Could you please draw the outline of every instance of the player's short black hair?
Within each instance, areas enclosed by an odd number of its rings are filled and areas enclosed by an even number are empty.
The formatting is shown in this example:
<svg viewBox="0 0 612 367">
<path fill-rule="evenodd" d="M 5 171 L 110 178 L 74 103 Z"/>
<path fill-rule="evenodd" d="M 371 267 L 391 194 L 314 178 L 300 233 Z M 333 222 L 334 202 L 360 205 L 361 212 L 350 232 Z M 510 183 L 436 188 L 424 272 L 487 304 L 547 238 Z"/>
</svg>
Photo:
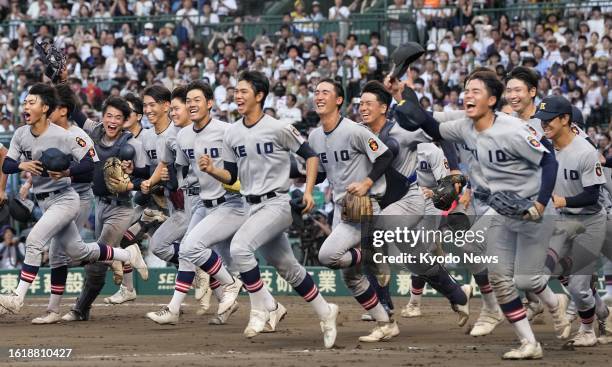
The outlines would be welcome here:
<svg viewBox="0 0 612 367">
<path fill-rule="evenodd" d="M 174 89 L 171 94 L 171 100 L 173 100 L 176 98 L 180 100 L 183 104 L 185 104 L 187 91 L 186 86 L 179 86 L 175 88 Z"/>
<path fill-rule="evenodd" d="M 154 99 L 157 103 L 170 102 L 171 100 L 171 93 L 169 89 L 162 85 L 153 85 L 146 88 L 143 93 L 143 97 L 145 96 L 149 96 Z"/>
<path fill-rule="evenodd" d="M 485 68 L 477 68 L 467 77 L 465 81 L 465 86 L 469 82 L 473 80 L 480 80 L 485 86 L 490 96 L 496 97 L 496 104 L 491 108 L 496 110 L 501 102 L 501 98 L 504 90 L 504 86 L 497 76 L 495 72 L 489 69 Z"/>
<path fill-rule="evenodd" d="M 341 83 L 331 78 L 327 78 L 320 80 L 317 84 L 317 86 L 323 83 L 328 83 L 333 85 L 334 87 L 335 92 L 337 96 L 342 98 L 342 102 L 341 104 L 337 105 L 339 109 L 342 105 L 344 103 L 345 95 L 344 89 Z"/>
<path fill-rule="evenodd" d="M 240 74 L 238 81 L 244 81 L 248 82 L 251 86 L 256 96 L 259 92 L 263 93 L 263 98 L 260 103 L 262 108 L 269 92 L 270 87 L 268 79 L 264 74 L 258 71 L 245 71 Z"/>
<path fill-rule="evenodd" d="M 122 112 L 125 121 L 128 119 L 130 114 L 131 114 L 131 110 L 126 100 L 120 97 L 110 96 L 112 97 L 107 98 L 104 103 L 102 107 L 102 113 L 105 114 L 109 106 L 117 109 Z"/>
<path fill-rule="evenodd" d="M 57 105 L 57 93 L 54 87 L 43 83 L 36 83 L 35 85 L 34 83 L 27 94 L 39 96 L 41 100 L 43 105 L 47 105 L 48 107 L 46 114 L 47 118 L 54 111 Z"/>
<path fill-rule="evenodd" d="M 209 100 L 213 100 L 214 98 L 214 93 L 211 86 L 207 83 L 201 80 L 196 80 L 194 81 L 193 81 L 187 85 L 185 94 L 192 90 L 200 90 L 203 94 L 207 101 Z"/>
<path fill-rule="evenodd" d="M 68 118 L 70 118 L 72 113 L 76 107 L 77 103 L 74 93 L 71 89 L 69 85 L 65 84 L 60 84 L 55 87 L 57 94 L 57 98 L 58 96 L 57 104 L 56 108 L 61 108 L 63 107 L 67 109 L 68 113 Z"/>
<path fill-rule="evenodd" d="M 132 109 L 134 112 L 138 114 L 143 115 L 143 103 L 141 99 L 135 95 L 131 93 L 129 93 L 123 98 L 132 105 Z"/>
<path fill-rule="evenodd" d="M 380 81 L 373 80 L 368 82 L 367 82 L 362 91 L 362 95 L 365 93 L 369 93 L 374 94 L 379 102 L 389 107 L 392 101 L 392 97 L 391 95 Z"/>
<path fill-rule="evenodd" d="M 517 66 L 511 70 L 505 78 L 505 82 L 508 83 L 510 80 L 515 79 L 519 80 L 526 84 L 529 91 L 533 88 L 537 89 L 539 78 L 537 72 L 533 69 L 528 67 L 522 66 Z"/>
</svg>

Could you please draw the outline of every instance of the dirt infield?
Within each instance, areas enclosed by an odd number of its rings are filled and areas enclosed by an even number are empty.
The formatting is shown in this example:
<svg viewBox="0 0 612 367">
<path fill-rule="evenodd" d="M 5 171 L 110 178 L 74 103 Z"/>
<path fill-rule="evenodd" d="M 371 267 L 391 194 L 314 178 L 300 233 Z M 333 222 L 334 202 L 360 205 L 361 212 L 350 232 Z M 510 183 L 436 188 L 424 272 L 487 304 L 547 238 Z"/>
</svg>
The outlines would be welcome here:
<svg viewBox="0 0 612 367">
<path fill-rule="evenodd" d="M 211 326 L 206 322 L 211 315 L 197 316 L 193 299 L 188 300 L 180 324 L 176 326 L 160 326 L 144 318 L 144 314 L 160 307 L 167 297 L 139 297 L 135 303 L 119 306 L 95 305 L 92 311 L 92 318 L 89 322 L 36 326 L 30 324 L 30 320 L 45 313 L 46 298 L 30 298 L 20 315 L 9 315 L 0 319 L 0 365 L 19 366 L 85 366 L 131 365 L 148 366 L 232 366 L 243 365 L 272 367 L 277 366 L 426 366 L 430 365 L 447 366 L 537 365 L 532 362 L 502 362 L 499 356 L 515 343 L 515 336 L 508 324 L 501 325 L 490 337 L 473 338 L 465 334 L 467 329 L 456 326 L 455 316 L 449 309 L 447 301 L 439 298 L 425 298 L 423 304 L 423 317 L 415 319 L 398 318 L 402 334 L 391 342 L 361 345 L 357 340 L 359 336 L 367 334 L 374 324 L 358 321 L 362 311 L 353 299 L 346 297 L 330 298 L 334 302 L 338 303 L 341 311 L 336 349 L 323 351 L 318 321 L 311 309 L 299 297 L 279 297 L 288 310 L 288 315 L 275 334 L 262 334 L 252 340 L 246 340 L 241 334 L 248 320 L 249 301 L 247 297 L 240 296 L 241 307 L 226 326 Z M 612 355 L 612 344 L 572 351 L 562 350 L 562 343 L 555 339 L 549 318 L 546 325 L 535 325 L 536 335 L 543 344 L 545 359 L 536 363 L 541 366 L 609 366 Z M 39 360 L 9 359 L 8 348 L 73 348 L 71 356 L 65 360 Z M 478 300 L 473 300 L 472 317 L 469 322 L 474 322 L 480 306 Z M 396 301 L 401 307 L 406 303 L 405 299 Z M 61 309 L 66 312 L 69 307 L 66 302 Z"/>
</svg>

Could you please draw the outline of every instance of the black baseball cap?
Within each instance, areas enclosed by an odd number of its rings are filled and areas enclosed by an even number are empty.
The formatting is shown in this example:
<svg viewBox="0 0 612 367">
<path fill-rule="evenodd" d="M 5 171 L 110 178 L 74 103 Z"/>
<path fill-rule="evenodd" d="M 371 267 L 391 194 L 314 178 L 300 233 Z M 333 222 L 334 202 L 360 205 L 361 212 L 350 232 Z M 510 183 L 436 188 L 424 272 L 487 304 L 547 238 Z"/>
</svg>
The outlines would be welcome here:
<svg viewBox="0 0 612 367">
<path fill-rule="evenodd" d="M 561 115 L 566 114 L 572 116 L 572 106 L 569 101 L 565 98 L 561 96 L 550 96 L 543 99 L 538 106 L 537 111 L 534 117 L 539 119 L 543 121 L 549 121 Z"/>
</svg>

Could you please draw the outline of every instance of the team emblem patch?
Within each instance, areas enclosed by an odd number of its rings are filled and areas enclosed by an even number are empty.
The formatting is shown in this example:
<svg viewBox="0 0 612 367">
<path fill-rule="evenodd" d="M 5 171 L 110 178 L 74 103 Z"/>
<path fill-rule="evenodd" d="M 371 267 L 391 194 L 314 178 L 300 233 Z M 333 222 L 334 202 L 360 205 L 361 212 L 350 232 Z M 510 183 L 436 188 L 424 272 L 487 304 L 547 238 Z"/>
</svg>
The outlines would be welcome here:
<svg viewBox="0 0 612 367">
<path fill-rule="evenodd" d="M 91 147 L 88 152 L 91 158 L 92 156 L 92 158 L 95 157 L 96 153 L 93 147 Z"/>
<path fill-rule="evenodd" d="M 368 143 L 369 146 L 372 151 L 376 152 L 379 148 L 379 146 L 375 139 L 371 138 L 369 138 Z"/>
<path fill-rule="evenodd" d="M 579 130 L 577 126 L 573 124 L 572 124 L 570 129 L 573 134 L 574 132 L 574 135 L 578 136 L 579 134 Z"/>
<path fill-rule="evenodd" d="M 528 128 L 528 129 L 532 135 L 537 136 L 538 134 L 537 130 L 531 126 L 527 126 Z"/>
<path fill-rule="evenodd" d="M 79 146 L 84 147 L 87 145 L 86 141 L 83 139 L 79 137 L 76 137 L 76 141 Z"/>
<path fill-rule="evenodd" d="M 445 158 L 444 161 L 445 170 L 446 169 L 448 170 L 449 169 L 449 165 L 447 160 Z"/>
<path fill-rule="evenodd" d="M 528 140 L 529 144 L 536 148 L 538 148 L 542 145 L 541 144 L 534 136 L 531 136 L 527 137 L 527 142 Z"/>
<path fill-rule="evenodd" d="M 602 168 L 600 163 L 598 163 L 600 162 L 596 163 L 595 172 L 598 177 L 601 177 L 603 174 Z"/>
</svg>

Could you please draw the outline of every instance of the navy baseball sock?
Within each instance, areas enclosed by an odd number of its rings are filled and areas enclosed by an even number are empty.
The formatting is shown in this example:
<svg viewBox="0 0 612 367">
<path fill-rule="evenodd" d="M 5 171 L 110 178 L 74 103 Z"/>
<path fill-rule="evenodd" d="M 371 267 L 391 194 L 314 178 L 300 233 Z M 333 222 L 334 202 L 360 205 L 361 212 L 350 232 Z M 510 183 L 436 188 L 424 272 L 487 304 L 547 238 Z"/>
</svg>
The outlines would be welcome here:
<svg viewBox="0 0 612 367">
<path fill-rule="evenodd" d="M 259 267 L 256 265 L 254 268 L 248 271 L 240 273 L 243 283 L 249 294 L 252 308 L 255 309 L 271 311 L 277 308 L 276 302 L 264 284 L 261 278 Z"/>
<path fill-rule="evenodd" d="M 23 263 L 21 269 L 20 276 L 20 280 L 16 290 L 14 292 L 22 298 L 25 296 L 31 284 L 35 279 L 39 270 L 39 266 L 34 266 Z"/>
<path fill-rule="evenodd" d="M 437 274 L 433 276 L 427 276 L 425 280 L 429 283 L 431 287 L 435 289 L 446 297 L 452 304 L 463 305 L 467 304 L 468 298 L 457 282 L 456 282 L 442 265 L 439 265 L 439 270 Z"/>
<path fill-rule="evenodd" d="M 578 314 L 581 320 L 581 324 L 580 329 L 583 330 L 592 330 L 593 328 L 593 322 L 595 318 L 595 314 L 596 308 L 595 306 L 585 311 L 578 311 Z"/>
<path fill-rule="evenodd" d="M 307 302 L 311 304 L 317 314 L 321 318 L 326 317 L 329 313 L 329 305 L 320 294 L 318 288 L 314 282 L 310 274 L 306 273 L 306 275 L 304 279 L 301 283 L 294 287 L 295 291 Z"/>
<path fill-rule="evenodd" d="M 377 305 L 379 304 L 379 300 L 375 291 L 371 284 L 364 293 L 358 296 L 355 296 L 355 298 L 362 306 L 365 310 L 369 310 L 373 308 Z"/>
<path fill-rule="evenodd" d="M 176 314 L 180 311 L 180 307 L 183 301 L 190 289 L 193 282 L 195 276 L 195 272 L 191 271 L 178 271 L 175 283 L 175 290 L 172 298 L 168 306 L 171 312 Z"/>
<path fill-rule="evenodd" d="M 526 318 L 527 314 L 526 310 L 523 305 L 519 297 L 508 303 L 500 304 L 501 309 L 509 322 L 512 323 L 519 321 Z"/>
<path fill-rule="evenodd" d="M 488 276 L 488 270 L 485 270 L 477 274 L 473 274 L 474 279 L 480 290 L 485 308 L 492 310 L 497 310 L 497 301 L 493 292 L 492 286 L 490 284 Z"/>
<path fill-rule="evenodd" d="M 381 286 L 379 283 L 377 277 L 371 274 L 367 274 L 368 280 L 375 290 L 381 304 L 390 310 L 394 309 L 388 286 Z"/>
<path fill-rule="evenodd" d="M 423 277 L 416 275 L 411 275 L 410 302 L 414 304 L 420 304 L 423 292 L 426 285 L 426 281 Z"/>
<path fill-rule="evenodd" d="M 68 267 L 66 265 L 51 269 L 51 294 L 49 299 L 48 310 L 59 314 L 61 298 L 64 292 L 67 278 L 68 271 Z"/>
<path fill-rule="evenodd" d="M 234 282 L 234 278 L 229 273 L 223 264 L 222 260 L 214 250 L 210 250 L 211 252 L 209 257 L 204 264 L 201 265 L 200 268 L 210 275 L 223 284 L 231 284 Z"/>
</svg>

